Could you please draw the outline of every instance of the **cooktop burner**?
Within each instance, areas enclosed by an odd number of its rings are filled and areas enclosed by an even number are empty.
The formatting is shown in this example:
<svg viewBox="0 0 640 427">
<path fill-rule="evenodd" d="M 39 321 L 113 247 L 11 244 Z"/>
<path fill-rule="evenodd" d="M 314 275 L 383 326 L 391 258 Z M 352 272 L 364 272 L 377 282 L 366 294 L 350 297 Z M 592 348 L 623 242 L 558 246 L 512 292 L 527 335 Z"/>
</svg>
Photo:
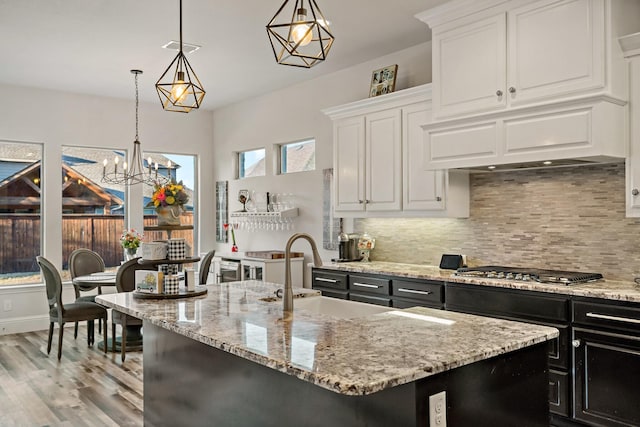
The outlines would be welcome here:
<svg viewBox="0 0 640 427">
<path fill-rule="evenodd" d="M 588 282 L 598 280 L 603 278 L 602 274 L 596 273 L 587 273 L 571 271 L 550 270 L 519 267 L 493 266 L 481 266 L 477 267 L 467 267 L 458 269 L 454 275 L 468 277 L 480 277 L 504 279 L 520 281 L 533 281 L 543 283 L 565 284 L 566 285 Z"/>
</svg>

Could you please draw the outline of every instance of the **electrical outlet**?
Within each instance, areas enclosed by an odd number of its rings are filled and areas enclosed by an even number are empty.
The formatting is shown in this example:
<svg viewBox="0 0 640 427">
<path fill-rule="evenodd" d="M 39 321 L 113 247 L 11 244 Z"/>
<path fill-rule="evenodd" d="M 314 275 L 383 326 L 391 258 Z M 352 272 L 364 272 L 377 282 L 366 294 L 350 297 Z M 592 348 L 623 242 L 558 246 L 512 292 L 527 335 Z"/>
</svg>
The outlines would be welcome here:
<svg viewBox="0 0 640 427">
<path fill-rule="evenodd" d="M 447 392 L 443 391 L 432 395 L 429 398 L 429 427 L 446 427 L 446 393 Z"/>
<path fill-rule="evenodd" d="M 11 311 L 12 309 L 12 301 L 8 299 L 6 299 L 5 301 L 4 299 L 3 310 L 6 311 Z"/>
</svg>

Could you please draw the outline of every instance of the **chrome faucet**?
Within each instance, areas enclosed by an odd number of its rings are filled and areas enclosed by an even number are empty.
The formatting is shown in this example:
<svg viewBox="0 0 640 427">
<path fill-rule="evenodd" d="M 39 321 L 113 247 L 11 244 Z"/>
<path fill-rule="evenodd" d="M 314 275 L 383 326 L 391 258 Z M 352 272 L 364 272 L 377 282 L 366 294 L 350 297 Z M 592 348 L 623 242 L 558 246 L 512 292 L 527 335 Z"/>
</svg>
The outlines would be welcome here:
<svg viewBox="0 0 640 427">
<path fill-rule="evenodd" d="M 293 295 L 291 275 L 291 264 L 290 257 L 291 247 L 294 242 L 299 239 L 302 238 L 306 240 L 310 243 L 312 250 L 315 267 L 322 267 L 322 261 L 318 252 L 316 244 L 313 238 L 309 234 L 303 233 L 296 233 L 290 237 L 286 244 L 285 253 L 285 282 L 284 286 L 283 309 L 284 312 L 293 312 Z"/>
</svg>

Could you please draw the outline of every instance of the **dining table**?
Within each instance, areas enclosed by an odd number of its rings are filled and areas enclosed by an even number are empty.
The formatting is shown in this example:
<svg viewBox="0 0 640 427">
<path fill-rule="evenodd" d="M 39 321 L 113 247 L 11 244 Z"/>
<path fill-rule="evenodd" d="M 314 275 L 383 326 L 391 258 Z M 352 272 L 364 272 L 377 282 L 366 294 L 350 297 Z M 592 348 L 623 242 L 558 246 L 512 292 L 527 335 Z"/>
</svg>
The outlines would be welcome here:
<svg viewBox="0 0 640 427">
<path fill-rule="evenodd" d="M 78 276 L 72 279 L 73 284 L 79 286 L 82 291 L 88 291 L 100 287 L 116 287 L 116 272 L 105 271 L 93 273 L 88 275 Z M 142 334 L 142 325 L 126 325 L 126 347 L 127 351 L 137 351 L 142 350 L 143 339 Z M 117 353 L 121 351 L 122 337 L 118 335 L 115 340 L 115 348 L 110 340 L 106 343 L 102 341 L 98 343 L 98 348 L 102 350 L 106 344 L 107 350 L 113 352 Z"/>
</svg>

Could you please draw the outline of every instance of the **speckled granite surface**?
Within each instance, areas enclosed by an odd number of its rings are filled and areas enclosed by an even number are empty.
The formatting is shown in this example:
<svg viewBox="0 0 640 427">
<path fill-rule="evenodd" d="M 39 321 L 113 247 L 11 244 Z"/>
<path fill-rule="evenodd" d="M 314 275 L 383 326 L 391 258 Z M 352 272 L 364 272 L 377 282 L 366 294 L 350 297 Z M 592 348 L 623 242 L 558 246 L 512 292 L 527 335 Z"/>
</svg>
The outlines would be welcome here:
<svg viewBox="0 0 640 427">
<path fill-rule="evenodd" d="M 552 293 L 633 302 L 640 302 L 640 286 L 633 282 L 612 280 L 605 279 L 583 284 L 569 285 L 560 285 L 515 281 L 504 279 L 495 279 L 455 276 L 452 270 L 442 270 L 435 266 L 387 262 L 353 262 L 351 263 L 325 263 L 322 268 L 349 272 L 379 274 L 385 274 L 402 277 L 422 279 L 443 280 L 443 281 L 481 285 Z"/>
<path fill-rule="evenodd" d="M 210 285 L 206 296 L 174 300 L 136 300 L 131 293 L 101 295 L 96 298 L 98 302 L 211 346 L 345 395 L 364 395 L 402 384 L 558 337 L 558 331 L 553 328 L 418 307 L 351 319 L 338 319 L 294 308 L 293 318 L 283 319 L 282 302 L 265 302 L 260 298 L 272 296 L 278 285 L 255 281 L 245 281 Z M 294 289 L 298 296 L 312 297 L 318 294 L 312 290 Z"/>
</svg>

